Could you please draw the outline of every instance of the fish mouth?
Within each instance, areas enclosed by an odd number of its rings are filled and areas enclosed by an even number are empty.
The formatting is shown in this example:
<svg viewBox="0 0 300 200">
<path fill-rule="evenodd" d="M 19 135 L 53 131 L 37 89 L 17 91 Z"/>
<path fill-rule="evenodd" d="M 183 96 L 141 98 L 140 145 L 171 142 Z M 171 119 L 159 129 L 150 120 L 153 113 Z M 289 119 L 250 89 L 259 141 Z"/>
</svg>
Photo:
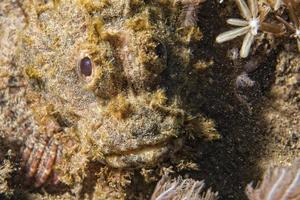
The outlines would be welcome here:
<svg viewBox="0 0 300 200">
<path fill-rule="evenodd" d="M 165 158 L 166 158 L 166 155 L 171 155 L 178 151 L 182 146 L 182 138 L 178 138 L 173 140 L 168 141 L 158 144 L 145 146 L 140 148 L 134 149 L 127 151 L 122 152 L 118 154 L 113 154 L 107 155 L 105 159 L 107 164 L 112 167 L 117 168 L 138 168 L 148 166 L 154 166 Z"/>
</svg>

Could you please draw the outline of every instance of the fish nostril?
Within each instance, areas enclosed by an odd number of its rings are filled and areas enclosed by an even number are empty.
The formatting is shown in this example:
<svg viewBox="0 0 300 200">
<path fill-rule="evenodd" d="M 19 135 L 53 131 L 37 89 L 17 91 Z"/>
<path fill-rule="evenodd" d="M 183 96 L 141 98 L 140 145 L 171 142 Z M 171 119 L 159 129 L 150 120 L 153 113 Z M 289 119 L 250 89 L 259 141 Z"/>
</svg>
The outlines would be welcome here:
<svg viewBox="0 0 300 200">
<path fill-rule="evenodd" d="M 81 74 L 83 74 L 85 76 L 91 76 L 92 72 L 92 63 L 89 57 L 83 57 L 85 58 L 81 59 L 80 64 L 80 70 Z"/>
</svg>

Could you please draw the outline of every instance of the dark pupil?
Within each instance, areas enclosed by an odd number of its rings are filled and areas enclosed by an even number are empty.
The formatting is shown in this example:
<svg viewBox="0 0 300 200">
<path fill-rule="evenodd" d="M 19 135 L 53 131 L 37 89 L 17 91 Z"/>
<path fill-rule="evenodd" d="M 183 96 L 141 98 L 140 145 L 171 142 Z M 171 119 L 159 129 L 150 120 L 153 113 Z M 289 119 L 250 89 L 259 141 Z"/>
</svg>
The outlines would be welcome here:
<svg viewBox="0 0 300 200">
<path fill-rule="evenodd" d="M 80 65 L 80 70 L 82 74 L 86 76 L 90 76 L 92 73 L 92 65 L 91 60 L 87 57 L 85 57 L 81 60 Z"/>
<path fill-rule="evenodd" d="M 165 48 L 163 44 L 159 43 L 155 48 L 155 52 L 160 58 L 164 57 L 165 53 Z"/>
</svg>

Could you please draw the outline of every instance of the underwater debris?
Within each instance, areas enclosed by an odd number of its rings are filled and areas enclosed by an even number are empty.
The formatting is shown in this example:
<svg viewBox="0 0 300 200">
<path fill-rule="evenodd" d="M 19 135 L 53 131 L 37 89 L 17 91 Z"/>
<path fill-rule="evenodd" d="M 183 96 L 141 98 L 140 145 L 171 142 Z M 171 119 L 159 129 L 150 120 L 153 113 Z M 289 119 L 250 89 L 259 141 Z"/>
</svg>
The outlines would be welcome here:
<svg viewBox="0 0 300 200">
<path fill-rule="evenodd" d="M 256 81 L 251 79 L 251 74 L 258 68 L 259 64 L 259 60 L 257 59 L 251 59 L 244 65 L 243 69 L 244 69 L 242 73 L 237 76 L 235 80 L 235 88 L 234 86 L 235 95 L 239 101 L 243 104 L 247 106 L 248 109 L 251 113 L 251 102 L 255 100 L 259 95 L 261 92 L 260 84 Z"/>
<path fill-rule="evenodd" d="M 248 56 L 253 42 L 255 37 L 258 33 L 258 31 L 268 32 L 276 34 L 279 34 L 283 32 L 281 25 L 276 25 L 265 22 L 266 17 L 271 9 L 265 7 L 259 8 L 257 0 L 248 1 L 248 6 L 244 0 L 237 0 L 235 1 L 239 8 L 241 14 L 244 19 L 231 18 L 227 20 L 227 23 L 234 26 L 237 26 L 238 28 L 222 33 L 216 37 L 216 43 L 222 43 L 231 40 L 239 36 L 245 35 L 242 46 L 240 50 L 240 55 L 243 59 Z"/>
<path fill-rule="evenodd" d="M 182 21 L 182 23 L 183 27 L 194 26 L 197 24 L 197 12 L 201 3 L 205 2 L 205 0 L 177 0 L 177 2 L 181 2 L 183 5 L 183 10 L 181 15 Z"/>
<path fill-rule="evenodd" d="M 216 200 L 218 197 L 218 192 L 214 193 L 209 189 L 205 192 L 203 191 L 204 187 L 205 186 L 204 181 L 196 181 L 192 179 L 184 179 L 181 177 L 179 177 L 175 179 L 171 179 L 171 177 L 165 174 L 157 184 L 155 189 L 152 195 L 151 200 L 181 200 L 185 199 L 192 200 Z"/>
<path fill-rule="evenodd" d="M 298 52 L 283 52 L 279 54 L 278 58 L 277 58 L 280 62 L 277 63 L 276 68 L 276 75 L 275 84 L 270 91 L 272 96 L 278 96 L 278 100 L 284 102 L 288 103 L 289 105 L 293 105 L 295 112 L 299 111 L 300 106 L 299 102 L 300 98 L 300 73 L 299 75 L 300 67 L 300 57 Z M 297 118 L 296 116 L 295 114 L 295 118 Z M 295 125 L 297 124 L 296 122 Z"/>
<path fill-rule="evenodd" d="M 11 196 L 13 193 L 13 191 L 9 186 L 7 181 L 10 179 L 11 175 L 11 174 L 14 170 L 13 166 L 10 160 L 4 159 L 0 165 L 0 195 L 3 194 L 6 196 Z"/>
<path fill-rule="evenodd" d="M 271 5 L 273 7 L 274 11 L 276 11 L 283 5 L 283 1 L 285 0 L 268 0 L 268 1 Z"/>
<path fill-rule="evenodd" d="M 254 188 L 252 183 L 249 184 L 246 189 L 246 194 L 250 200 L 296 200 L 300 199 L 300 158 L 297 158 L 291 166 L 287 167 L 270 167 L 265 171 L 263 179 L 261 183 Z"/>
<path fill-rule="evenodd" d="M 293 25 L 292 25 L 288 22 L 279 16 L 276 16 L 277 19 L 283 23 L 286 27 L 286 28 L 292 32 L 292 37 L 296 38 L 298 50 L 300 53 L 300 18 L 298 15 L 297 9 L 299 9 L 299 7 L 294 0 L 283 0 L 287 8 L 289 15 L 290 20 L 291 20 Z"/>
<path fill-rule="evenodd" d="M 247 73 L 243 73 L 239 75 L 238 75 L 235 82 L 235 95 L 239 101 L 243 104 L 247 106 L 248 110 L 251 111 L 251 100 L 249 96 L 257 96 L 255 95 L 249 95 L 254 92 L 253 91 L 255 87 L 259 86 L 259 84 L 255 81 L 251 79 Z"/>
</svg>

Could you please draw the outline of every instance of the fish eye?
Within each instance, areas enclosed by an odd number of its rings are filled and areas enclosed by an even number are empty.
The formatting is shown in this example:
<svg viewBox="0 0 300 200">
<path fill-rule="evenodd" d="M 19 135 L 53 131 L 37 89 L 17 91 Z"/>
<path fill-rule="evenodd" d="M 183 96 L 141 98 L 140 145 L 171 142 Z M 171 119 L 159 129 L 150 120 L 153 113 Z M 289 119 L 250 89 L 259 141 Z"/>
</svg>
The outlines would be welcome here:
<svg viewBox="0 0 300 200">
<path fill-rule="evenodd" d="M 90 58 L 89 57 L 85 57 L 81 59 L 80 64 L 80 73 L 84 75 L 85 76 L 91 76 L 92 74 L 92 62 Z"/>
</svg>

